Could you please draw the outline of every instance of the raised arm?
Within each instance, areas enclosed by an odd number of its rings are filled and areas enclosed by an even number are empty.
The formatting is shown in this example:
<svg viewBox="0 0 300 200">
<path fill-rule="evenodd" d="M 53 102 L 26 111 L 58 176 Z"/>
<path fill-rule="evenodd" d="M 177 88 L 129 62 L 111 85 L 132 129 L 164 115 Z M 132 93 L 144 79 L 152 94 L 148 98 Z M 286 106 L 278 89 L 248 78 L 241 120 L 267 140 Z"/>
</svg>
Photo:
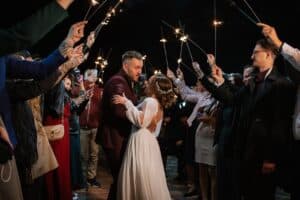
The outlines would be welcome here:
<svg viewBox="0 0 300 200">
<path fill-rule="evenodd" d="M 67 72 L 76 67 L 80 65 L 83 61 L 83 59 L 82 48 L 75 48 L 75 50 L 72 54 L 72 58 L 67 61 L 61 65 L 60 66 L 56 71 L 52 73 L 46 78 L 42 80 L 36 81 L 38 80 L 33 80 L 27 81 L 29 80 L 13 81 L 8 81 L 6 85 L 7 90 L 9 95 L 12 100 L 17 101 L 24 101 L 33 98 L 42 94 L 46 92 L 52 88 L 59 83 L 66 74 Z"/>
<path fill-rule="evenodd" d="M 31 16 L 30 17 L 7 29 L 0 29 L 0 42 L 1 46 L 0 51 L 0 56 L 6 55 L 12 53 L 28 48 L 34 44 L 42 38 L 52 29 L 60 22 L 68 16 L 66 10 L 73 1 L 74 0 L 57 0 L 49 3 L 47 5 L 40 9 Z"/>
<path fill-rule="evenodd" d="M 8 56 L 6 60 L 7 72 L 7 78 L 15 78 L 32 79 L 30 78 L 41 80 L 39 79 L 43 79 L 51 73 L 55 71 L 65 60 L 65 58 L 61 55 L 59 51 L 55 50 L 54 52 L 47 57 L 41 61 L 32 61 L 22 60 L 18 58 L 12 56 Z"/>
<path fill-rule="evenodd" d="M 145 128 L 149 126 L 152 120 L 156 115 L 158 111 L 158 103 L 155 99 L 151 98 L 146 98 L 138 107 L 138 108 L 134 106 L 132 102 L 126 98 L 126 96 L 115 95 L 114 98 L 114 103 L 124 105 L 126 109 L 126 115 L 127 117 L 135 126 Z"/>
<path fill-rule="evenodd" d="M 269 41 L 273 43 L 286 60 L 291 63 L 292 66 L 298 71 L 300 71 L 300 50 L 291 46 L 288 44 L 282 41 L 281 40 L 278 36 L 275 28 L 267 24 L 262 23 L 258 23 L 257 25 L 262 28 L 262 33 Z"/>
<path fill-rule="evenodd" d="M 286 60 L 291 63 L 291 64 L 296 70 L 300 72 L 300 50 L 291 46 L 288 44 L 287 43 L 283 43 L 281 50 L 281 53 Z"/>
<path fill-rule="evenodd" d="M 221 68 L 216 65 L 214 55 L 208 53 L 207 57 L 207 61 L 209 65 L 211 68 L 211 77 L 213 78 L 214 82 L 214 83 L 210 82 L 205 75 L 201 69 L 200 66 L 193 65 L 193 67 L 197 74 L 199 81 L 201 81 L 206 88 L 215 98 L 223 103 L 228 104 L 234 104 L 239 101 L 238 100 L 236 100 L 240 98 L 240 94 L 244 92 L 238 90 L 232 91 L 232 89 L 231 84 L 225 81 L 224 77 L 223 76 L 223 72 Z"/>
<path fill-rule="evenodd" d="M 178 89 L 182 98 L 183 99 L 187 101 L 197 103 L 198 99 L 198 93 L 188 87 L 185 83 L 183 73 L 182 74 L 181 70 L 177 70 L 178 79 L 175 75 L 170 69 L 167 69 L 167 76 L 172 80 L 174 84 Z"/>
<path fill-rule="evenodd" d="M 59 46 L 57 50 L 56 50 L 46 58 L 41 61 L 31 61 L 16 59 L 15 57 L 9 56 L 6 58 L 7 70 L 7 78 L 26 78 L 43 79 L 53 72 L 63 63 L 64 63 L 66 58 L 72 59 L 74 52 L 79 52 L 79 50 L 82 55 L 82 44 L 74 48 L 73 47 L 84 35 L 84 29 L 86 24 L 86 20 L 81 22 L 78 22 L 72 25 L 67 36 L 64 40 Z M 91 39 L 91 43 L 95 42 Z"/>
</svg>

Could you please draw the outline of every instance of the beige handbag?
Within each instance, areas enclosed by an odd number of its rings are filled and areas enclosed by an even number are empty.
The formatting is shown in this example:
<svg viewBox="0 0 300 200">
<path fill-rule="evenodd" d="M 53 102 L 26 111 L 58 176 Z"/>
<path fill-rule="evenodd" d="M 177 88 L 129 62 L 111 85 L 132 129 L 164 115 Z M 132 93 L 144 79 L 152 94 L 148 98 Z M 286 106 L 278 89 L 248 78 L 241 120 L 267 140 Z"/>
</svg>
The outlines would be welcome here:
<svg viewBox="0 0 300 200">
<path fill-rule="evenodd" d="M 28 101 L 31 108 L 33 112 L 34 119 L 37 132 L 37 144 L 38 160 L 33 164 L 31 172 L 33 180 L 34 179 L 35 179 L 46 174 L 47 173 L 57 168 L 58 167 L 58 163 L 56 159 L 55 155 L 50 145 L 47 134 L 46 133 L 44 127 L 42 123 L 42 119 L 40 107 L 40 96 L 35 98 Z"/>
<path fill-rule="evenodd" d="M 61 124 L 53 125 L 44 125 L 44 130 L 45 130 L 49 141 L 53 141 L 58 140 L 62 138 L 63 138 L 64 134 L 64 113 L 63 111 L 61 118 Z"/>
<path fill-rule="evenodd" d="M 64 134 L 64 126 L 63 124 L 60 124 L 56 125 L 45 125 L 44 128 L 46 132 L 47 136 L 49 140 L 49 141 L 53 141 L 63 138 Z"/>
<path fill-rule="evenodd" d="M 32 178 L 35 179 L 46 174 L 47 173 L 55 169 L 59 166 L 54 153 L 49 143 L 47 136 L 42 134 L 38 134 L 37 137 L 37 143 L 38 159 L 36 163 L 32 166 L 32 172 L 31 170 L 32 176 Z"/>
</svg>

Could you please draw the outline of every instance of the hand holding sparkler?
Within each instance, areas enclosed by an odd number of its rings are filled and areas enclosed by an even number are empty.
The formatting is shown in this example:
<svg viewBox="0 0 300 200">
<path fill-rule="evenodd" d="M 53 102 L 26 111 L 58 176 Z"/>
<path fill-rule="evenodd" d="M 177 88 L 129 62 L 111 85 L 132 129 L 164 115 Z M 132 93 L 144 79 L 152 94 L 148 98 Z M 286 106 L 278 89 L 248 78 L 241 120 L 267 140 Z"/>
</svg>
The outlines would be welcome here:
<svg viewBox="0 0 300 200">
<path fill-rule="evenodd" d="M 72 69 L 73 69 L 79 66 L 84 60 L 84 56 L 82 50 L 83 43 L 82 45 L 79 45 L 70 51 L 69 55 L 68 60 L 59 67 L 59 69 L 63 72 L 63 76 L 65 74 Z"/>
<path fill-rule="evenodd" d="M 59 51 L 64 57 L 68 57 L 68 58 L 72 57 L 69 55 L 72 53 L 73 47 L 83 36 L 84 34 L 84 28 L 87 22 L 85 21 L 81 21 L 83 22 L 80 22 L 73 24 L 69 30 L 68 34 L 64 41 L 59 45 Z"/>
<path fill-rule="evenodd" d="M 211 74 L 213 78 L 214 78 L 217 83 L 222 83 L 224 82 L 223 73 L 221 69 L 222 68 L 220 68 L 216 65 L 215 56 L 212 54 L 208 54 L 207 57 L 207 61 L 209 65 L 211 68 L 212 74 Z"/>
<path fill-rule="evenodd" d="M 176 73 L 179 80 L 183 81 L 184 79 L 184 75 L 180 68 L 177 68 Z"/>
<path fill-rule="evenodd" d="M 69 59 L 73 61 L 78 66 L 84 61 L 83 46 L 83 44 L 79 44 L 81 45 L 76 46 L 73 50 L 71 54 Z"/>
<path fill-rule="evenodd" d="M 223 76 L 223 72 L 221 68 L 220 68 L 216 65 L 214 65 L 211 69 L 211 75 L 213 79 L 214 79 L 217 85 L 221 85 L 223 84 L 225 80 Z"/>
<path fill-rule="evenodd" d="M 196 73 L 198 79 L 202 79 L 204 77 L 204 73 L 200 67 L 199 63 L 197 62 L 192 62 L 192 64 L 193 68 Z"/>
<path fill-rule="evenodd" d="M 72 47 L 84 36 L 84 30 L 85 26 L 87 23 L 87 21 L 80 21 L 82 22 L 78 22 L 74 24 L 73 24 L 69 30 L 68 34 L 65 40 L 68 45 Z"/>
<path fill-rule="evenodd" d="M 89 36 L 88 36 L 86 44 L 88 47 L 89 48 L 91 48 L 95 41 L 95 32 L 93 31 L 91 32 L 90 32 Z"/>
<path fill-rule="evenodd" d="M 276 32 L 275 28 L 267 24 L 261 23 L 257 23 L 257 27 L 258 26 L 262 28 L 262 34 L 272 43 L 279 49 L 283 42 L 280 40 Z"/>
<path fill-rule="evenodd" d="M 215 58 L 213 54 L 207 54 L 207 63 L 208 63 L 210 67 L 212 67 L 216 66 L 216 63 Z"/>
<path fill-rule="evenodd" d="M 167 68 L 167 77 L 168 77 L 174 81 L 176 78 L 176 77 L 173 71 L 169 68 Z"/>
</svg>

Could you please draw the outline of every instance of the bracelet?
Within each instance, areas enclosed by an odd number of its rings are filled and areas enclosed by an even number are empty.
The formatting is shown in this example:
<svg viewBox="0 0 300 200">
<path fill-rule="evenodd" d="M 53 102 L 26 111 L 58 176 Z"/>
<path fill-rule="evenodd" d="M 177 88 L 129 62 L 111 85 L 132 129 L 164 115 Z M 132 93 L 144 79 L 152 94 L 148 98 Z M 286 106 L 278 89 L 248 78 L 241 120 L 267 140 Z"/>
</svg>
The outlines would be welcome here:
<svg viewBox="0 0 300 200">
<path fill-rule="evenodd" d="M 283 49 L 284 42 L 282 42 L 278 50 L 280 54 L 282 51 L 282 47 Z"/>
</svg>

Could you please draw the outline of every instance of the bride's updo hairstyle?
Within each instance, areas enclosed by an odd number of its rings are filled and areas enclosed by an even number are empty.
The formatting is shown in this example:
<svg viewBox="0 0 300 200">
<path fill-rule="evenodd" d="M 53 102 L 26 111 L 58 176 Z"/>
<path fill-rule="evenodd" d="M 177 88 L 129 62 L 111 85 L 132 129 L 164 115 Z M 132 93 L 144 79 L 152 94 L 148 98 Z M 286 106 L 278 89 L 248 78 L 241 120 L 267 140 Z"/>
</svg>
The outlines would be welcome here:
<svg viewBox="0 0 300 200">
<path fill-rule="evenodd" d="M 149 90 L 146 92 L 150 95 L 154 94 L 157 99 L 163 108 L 167 108 L 173 105 L 176 101 L 177 96 L 176 95 L 173 89 L 173 85 L 170 79 L 165 76 L 166 75 L 160 74 L 156 74 L 149 78 L 148 88 L 145 90 Z"/>
</svg>

